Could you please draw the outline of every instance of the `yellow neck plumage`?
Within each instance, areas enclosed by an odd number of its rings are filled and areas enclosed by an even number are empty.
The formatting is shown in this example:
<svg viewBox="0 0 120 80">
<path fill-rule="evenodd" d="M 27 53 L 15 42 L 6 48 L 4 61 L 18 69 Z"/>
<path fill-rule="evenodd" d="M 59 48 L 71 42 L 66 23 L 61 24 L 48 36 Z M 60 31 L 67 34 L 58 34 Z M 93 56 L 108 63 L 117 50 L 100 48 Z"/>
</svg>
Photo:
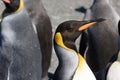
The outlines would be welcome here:
<svg viewBox="0 0 120 80">
<path fill-rule="evenodd" d="M 19 8 L 13 13 L 16 13 L 20 11 L 21 11 L 24 6 L 24 1 L 22 0 L 20 0 L 20 4 Z"/>
<path fill-rule="evenodd" d="M 55 35 L 55 40 L 56 44 L 60 46 L 65 49 L 70 50 L 76 52 L 75 50 L 71 49 L 64 45 L 62 36 L 60 32 L 57 32 Z"/>
</svg>

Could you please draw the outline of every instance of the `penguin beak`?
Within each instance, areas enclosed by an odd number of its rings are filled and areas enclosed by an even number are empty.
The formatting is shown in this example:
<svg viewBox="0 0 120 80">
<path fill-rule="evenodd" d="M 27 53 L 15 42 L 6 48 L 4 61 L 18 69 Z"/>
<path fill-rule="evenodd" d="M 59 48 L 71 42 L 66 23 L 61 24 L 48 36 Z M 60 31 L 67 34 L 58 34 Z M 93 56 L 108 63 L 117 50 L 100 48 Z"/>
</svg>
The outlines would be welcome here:
<svg viewBox="0 0 120 80">
<path fill-rule="evenodd" d="M 8 0 L 1 0 L 5 3 L 11 4 L 9 3 L 12 1 Z"/>
<path fill-rule="evenodd" d="M 78 30 L 81 31 L 82 31 L 97 23 L 104 21 L 106 19 L 100 18 L 99 19 L 87 21 L 86 22 L 84 25 L 80 26 Z"/>
</svg>

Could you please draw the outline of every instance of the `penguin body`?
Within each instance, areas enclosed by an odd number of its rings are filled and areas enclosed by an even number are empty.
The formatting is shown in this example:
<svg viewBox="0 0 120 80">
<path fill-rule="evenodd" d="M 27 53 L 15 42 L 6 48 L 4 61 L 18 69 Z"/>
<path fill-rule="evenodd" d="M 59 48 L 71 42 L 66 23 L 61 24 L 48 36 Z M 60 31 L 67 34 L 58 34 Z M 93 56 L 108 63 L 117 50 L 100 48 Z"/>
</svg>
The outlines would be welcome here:
<svg viewBox="0 0 120 80">
<path fill-rule="evenodd" d="M 56 52 L 58 52 L 57 56 L 61 59 L 59 59 L 60 61 L 60 63 L 57 69 L 57 73 L 56 71 L 55 76 L 58 76 L 53 80 L 80 80 L 78 79 L 85 80 L 96 80 L 94 75 L 93 74 L 91 70 L 88 66 L 86 62 L 82 56 L 78 54 L 75 53 L 77 52 L 67 50 L 57 45 L 55 45 L 56 49 Z M 85 75 L 88 74 L 87 76 Z"/>
<path fill-rule="evenodd" d="M 6 11 L 3 15 L 4 15 L 1 24 L 1 35 L 0 44 L 1 42 L 0 49 L 0 67 L 0 71 L 2 71 L 0 77 L 1 80 L 35 80 L 41 80 L 41 73 L 42 75 L 41 66 L 41 52 L 39 43 L 38 38 L 35 32 L 34 31 L 33 26 L 31 20 L 28 15 L 25 9 L 23 8 L 22 7 L 19 11 L 12 13 L 7 13 L 6 15 Z M 23 2 L 24 1 L 20 0 L 20 7 L 22 2 L 23 5 Z"/>
<path fill-rule="evenodd" d="M 52 28 L 50 20 L 48 15 L 43 5 L 41 0 L 24 0 L 25 4 L 25 8 L 26 8 L 29 15 L 32 20 L 33 24 L 35 24 L 37 31 L 38 36 L 41 48 L 42 56 L 42 76 L 43 78 L 47 76 L 48 74 L 48 70 L 50 65 L 52 50 Z"/>
<path fill-rule="evenodd" d="M 113 59 L 109 62 L 111 62 L 110 68 L 109 66 L 106 76 L 106 80 L 119 80 L 120 78 L 120 36 L 118 38 L 118 52 L 114 57 L 113 55 Z M 119 36 L 120 34 L 120 20 L 118 24 L 118 28 Z"/>
<path fill-rule="evenodd" d="M 81 80 L 79 79 L 84 80 L 96 80 L 94 75 L 89 67 L 83 57 L 79 54 L 75 45 L 75 41 L 79 36 L 82 32 L 83 30 L 98 22 L 100 22 L 104 20 L 102 19 L 98 19 L 100 20 L 92 21 L 68 21 L 64 22 L 58 26 L 58 28 L 56 30 L 54 40 L 54 46 L 59 62 L 59 64 L 56 70 L 54 75 L 53 80 Z"/>
<path fill-rule="evenodd" d="M 100 70 L 104 69 L 111 58 L 117 51 L 117 39 L 118 35 L 117 30 L 118 30 L 117 25 L 119 20 L 119 16 L 118 15 L 114 9 L 110 4 L 109 0 L 94 0 L 94 2 L 90 9 L 86 11 L 88 12 L 86 13 L 85 17 L 85 20 L 90 19 L 94 19 L 98 18 L 103 17 L 107 20 L 100 24 L 98 24 L 94 25 L 94 29 L 93 27 L 91 27 L 87 30 L 88 38 L 88 49 L 86 53 L 86 60 L 88 64 L 94 73 L 98 73 Z M 85 43 L 83 42 L 85 41 L 81 42 L 81 43 Z M 82 50 L 82 47 L 81 48 Z"/>
</svg>

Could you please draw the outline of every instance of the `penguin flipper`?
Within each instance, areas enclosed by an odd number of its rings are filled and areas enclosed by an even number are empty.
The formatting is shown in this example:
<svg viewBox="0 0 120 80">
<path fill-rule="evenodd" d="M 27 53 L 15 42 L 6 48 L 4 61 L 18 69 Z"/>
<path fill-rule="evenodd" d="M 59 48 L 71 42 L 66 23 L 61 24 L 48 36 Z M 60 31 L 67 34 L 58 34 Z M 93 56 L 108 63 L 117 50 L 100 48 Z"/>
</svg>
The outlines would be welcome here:
<svg viewBox="0 0 120 80">
<path fill-rule="evenodd" d="M 85 52 L 87 48 L 88 42 L 88 35 L 87 31 L 84 31 L 82 34 L 80 43 L 79 52 L 84 58 L 84 56 Z"/>
<path fill-rule="evenodd" d="M 117 57 L 118 53 L 117 53 L 114 55 L 113 56 L 110 60 L 109 62 L 104 69 L 101 70 L 96 73 L 95 74 L 95 75 L 97 79 L 98 80 L 106 80 L 106 77 L 108 73 L 109 68 L 110 68 L 113 63 L 113 62 L 117 60 Z"/>
<path fill-rule="evenodd" d="M 97 80 L 106 80 L 106 77 L 109 69 L 112 64 L 111 62 L 107 64 L 105 68 L 99 71 L 94 73 L 96 77 Z"/>
</svg>

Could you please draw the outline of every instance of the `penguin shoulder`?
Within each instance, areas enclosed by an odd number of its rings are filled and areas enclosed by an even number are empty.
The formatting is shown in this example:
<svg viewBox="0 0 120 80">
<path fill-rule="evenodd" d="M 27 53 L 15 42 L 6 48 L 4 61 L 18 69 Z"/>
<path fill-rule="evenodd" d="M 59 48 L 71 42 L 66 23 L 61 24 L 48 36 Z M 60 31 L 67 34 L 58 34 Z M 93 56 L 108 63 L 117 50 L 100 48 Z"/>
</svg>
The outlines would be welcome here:
<svg viewBox="0 0 120 80">
<path fill-rule="evenodd" d="M 10 17 L 9 19 L 5 18 L 1 23 L 0 26 L 2 30 L 1 29 L 1 34 L 4 41 L 11 44 L 14 44 L 16 34 L 15 33 L 12 28 L 12 26 L 10 22 Z"/>
</svg>

